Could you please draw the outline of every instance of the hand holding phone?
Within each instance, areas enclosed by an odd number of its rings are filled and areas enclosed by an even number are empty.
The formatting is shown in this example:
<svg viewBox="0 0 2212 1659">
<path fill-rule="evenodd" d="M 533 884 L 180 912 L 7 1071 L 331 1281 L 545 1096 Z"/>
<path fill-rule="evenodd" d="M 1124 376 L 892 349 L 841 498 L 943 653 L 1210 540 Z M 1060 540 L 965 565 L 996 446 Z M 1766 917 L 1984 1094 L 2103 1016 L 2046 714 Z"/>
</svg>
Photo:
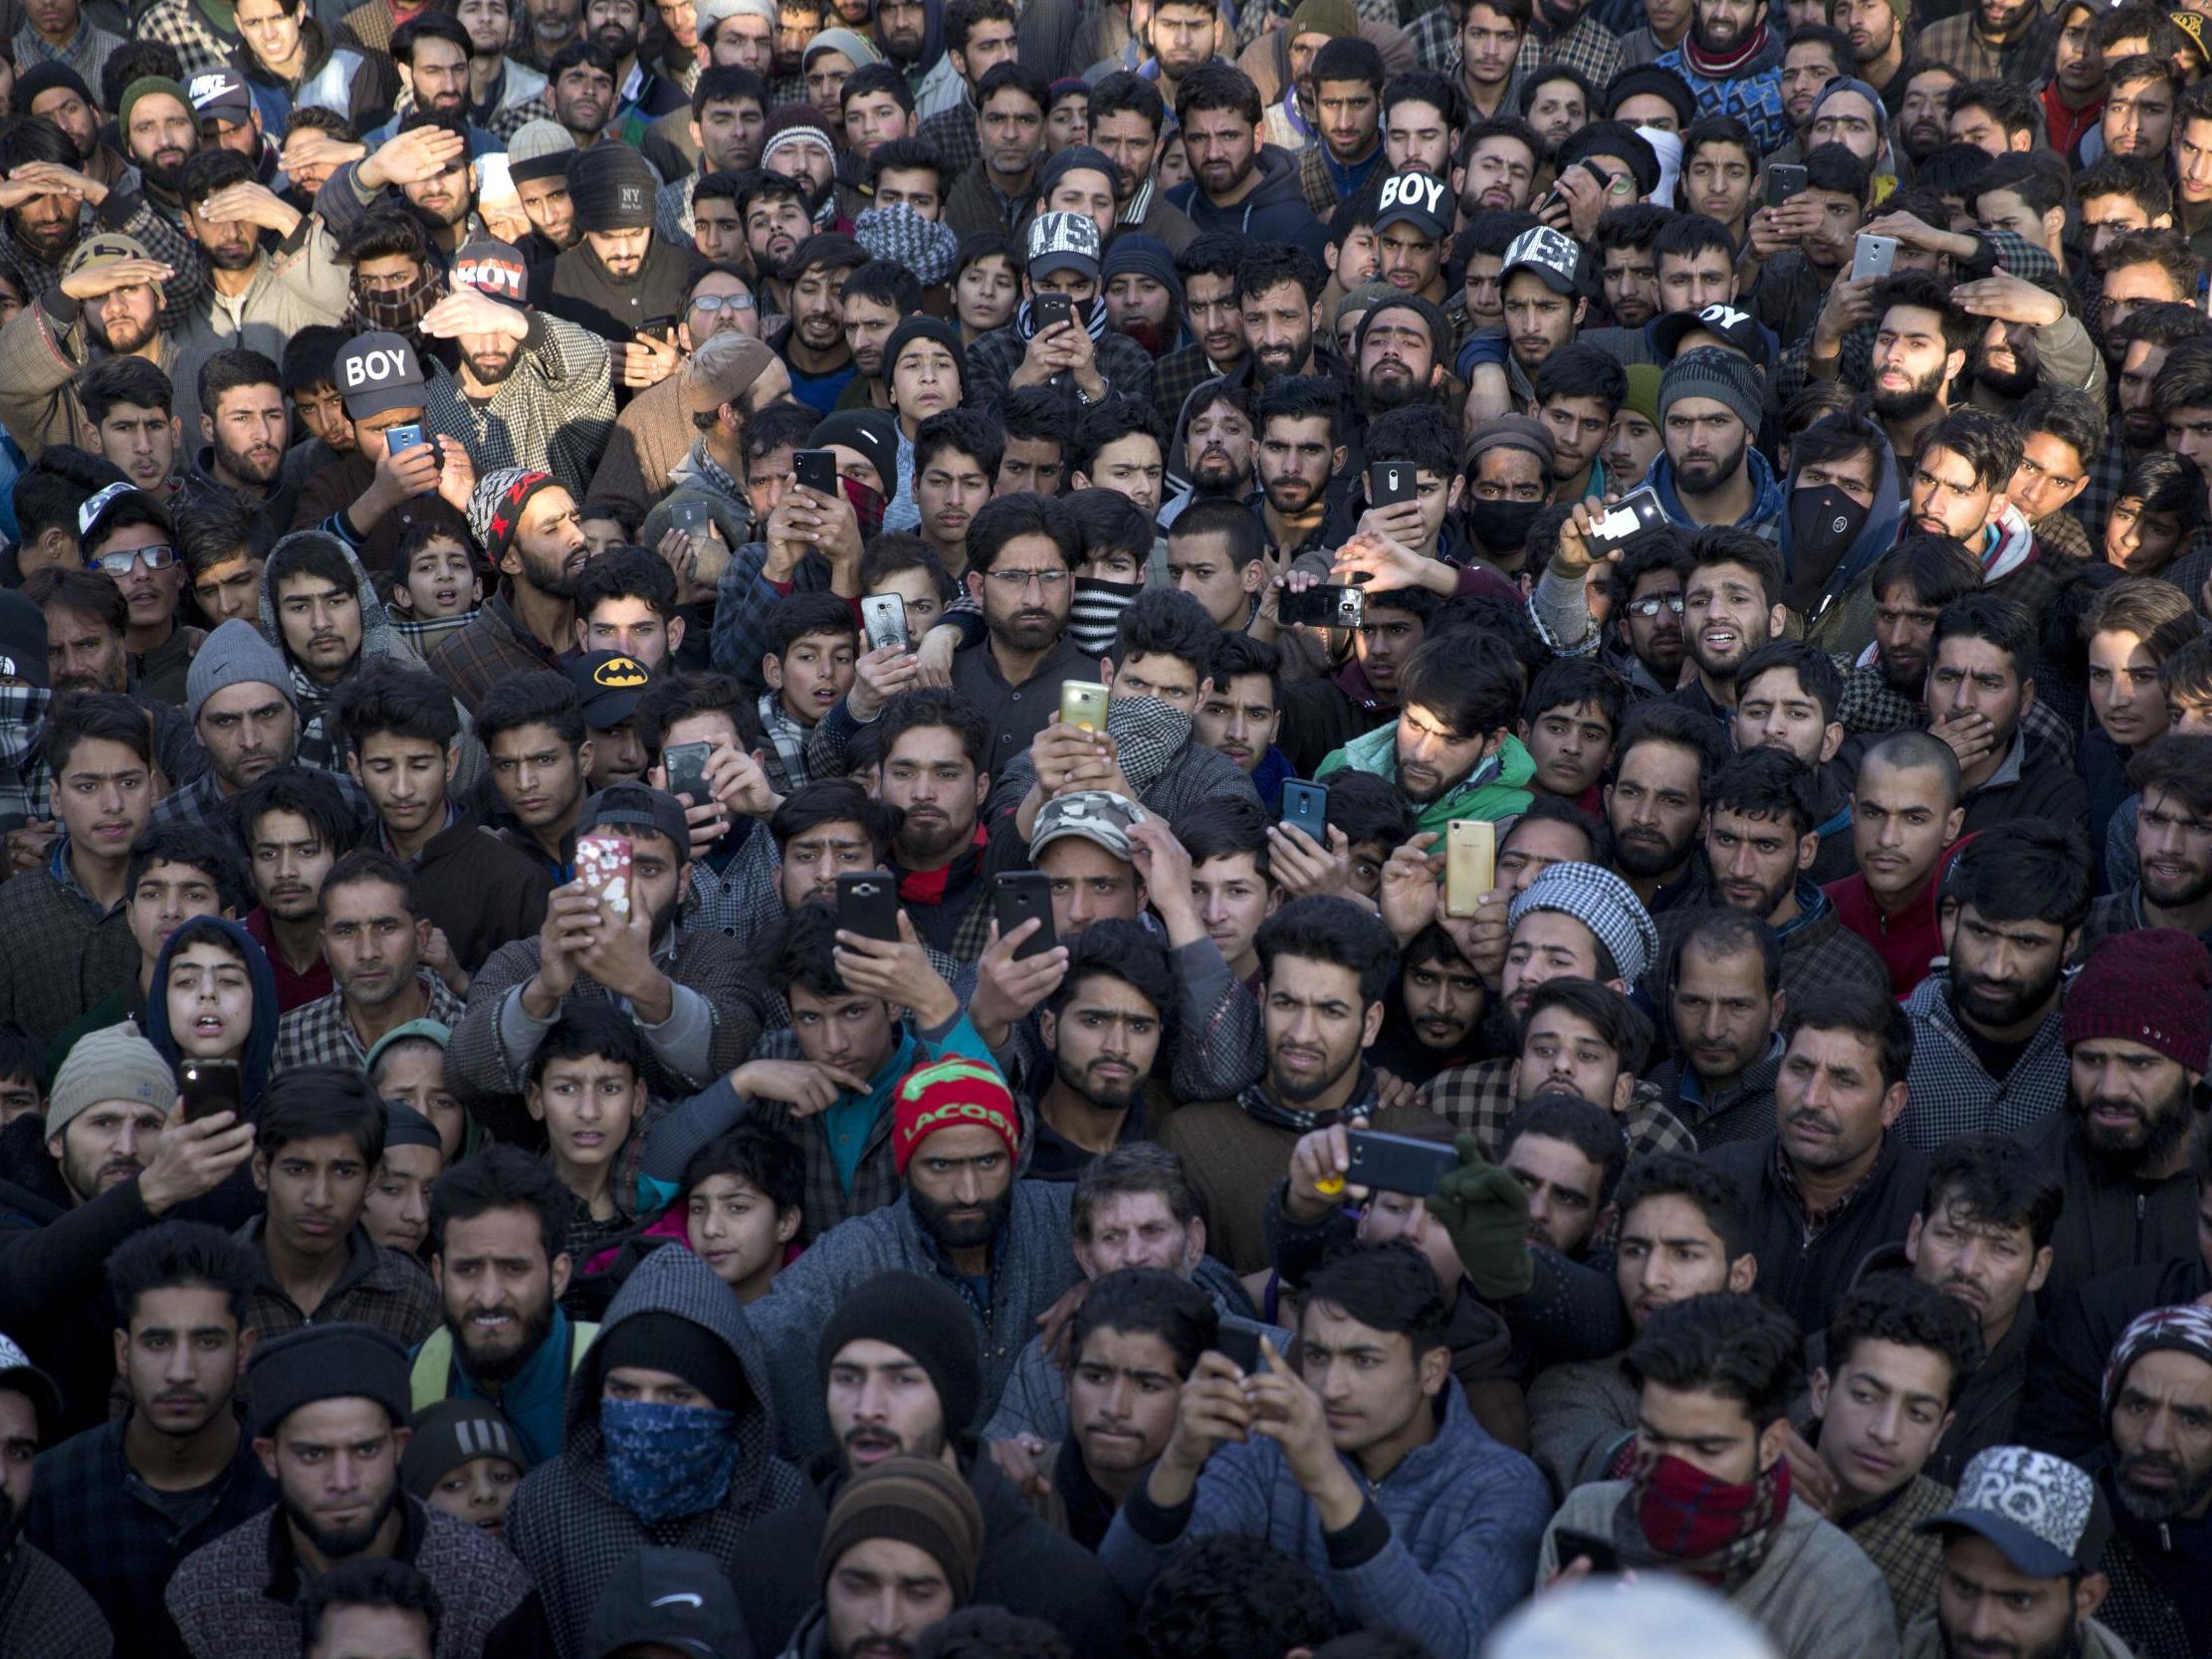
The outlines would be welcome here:
<svg viewBox="0 0 2212 1659">
<path fill-rule="evenodd" d="M 693 806 L 709 805 L 712 798 L 704 775 L 712 746 L 704 741 L 669 745 L 662 754 L 668 793 L 688 798 Z"/>
<path fill-rule="evenodd" d="M 833 498 L 839 495 L 837 467 L 834 453 L 825 449 L 795 450 L 792 458 L 794 478 L 797 484 L 817 494 Z"/>
<path fill-rule="evenodd" d="M 238 1113 L 242 1111 L 242 1075 L 239 1063 L 231 1060 L 187 1059 L 178 1067 L 184 1122 L 195 1123 L 224 1111 Z"/>
<path fill-rule="evenodd" d="M 865 872 L 838 876 L 837 881 L 837 916 L 839 929 L 870 938 L 891 942 L 899 941 L 898 918 L 899 908 L 895 878 L 885 872 Z"/>
<path fill-rule="evenodd" d="M 1328 844 L 1326 821 L 1328 790 L 1326 785 L 1290 778 L 1283 783 L 1281 824 L 1286 828 L 1297 828 L 1317 846 L 1326 849 Z"/>
<path fill-rule="evenodd" d="M 631 894 L 632 844 L 627 836 L 594 832 L 578 837 L 575 849 L 575 871 L 577 880 L 596 895 L 611 916 L 626 924 L 632 916 Z"/>
</svg>

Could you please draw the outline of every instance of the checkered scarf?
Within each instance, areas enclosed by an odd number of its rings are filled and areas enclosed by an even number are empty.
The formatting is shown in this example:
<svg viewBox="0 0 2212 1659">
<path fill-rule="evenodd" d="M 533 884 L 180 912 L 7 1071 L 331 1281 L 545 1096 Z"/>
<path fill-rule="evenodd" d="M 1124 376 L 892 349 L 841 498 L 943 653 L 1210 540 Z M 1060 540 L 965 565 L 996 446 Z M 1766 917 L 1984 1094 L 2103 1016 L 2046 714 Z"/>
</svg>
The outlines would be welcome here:
<svg viewBox="0 0 2212 1659">
<path fill-rule="evenodd" d="M 1696 1578 L 1727 1594 L 1758 1570 L 1778 1535 L 1789 1506 L 1791 1487 L 1788 1461 L 1780 1458 L 1748 1484 L 1723 1482 L 1676 1457 L 1640 1451 L 1631 1485 L 1615 1514 L 1613 1532 L 1625 1564 L 1659 1566 Z"/>
<path fill-rule="evenodd" d="M 1154 697 L 1124 696 L 1110 700 L 1106 729 L 1117 743 L 1121 768 L 1133 792 L 1139 796 L 1156 781 L 1192 738 L 1193 718 Z"/>
<path fill-rule="evenodd" d="M 1376 1078 L 1371 1069 L 1362 1061 L 1359 1080 L 1352 1097 L 1335 1113 L 1319 1112 L 1282 1105 L 1268 1093 L 1264 1079 L 1245 1088 L 1237 1096 L 1237 1105 L 1256 1122 L 1290 1130 L 1303 1135 L 1333 1123 L 1360 1117 L 1372 1118 L 1378 1107 Z"/>
<path fill-rule="evenodd" d="M 760 697 L 757 709 L 764 734 L 773 746 L 778 776 L 772 776 L 771 781 L 781 793 L 788 793 L 809 780 L 804 751 L 808 728 L 802 726 L 782 708 L 779 693 L 771 690 Z"/>
</svg>

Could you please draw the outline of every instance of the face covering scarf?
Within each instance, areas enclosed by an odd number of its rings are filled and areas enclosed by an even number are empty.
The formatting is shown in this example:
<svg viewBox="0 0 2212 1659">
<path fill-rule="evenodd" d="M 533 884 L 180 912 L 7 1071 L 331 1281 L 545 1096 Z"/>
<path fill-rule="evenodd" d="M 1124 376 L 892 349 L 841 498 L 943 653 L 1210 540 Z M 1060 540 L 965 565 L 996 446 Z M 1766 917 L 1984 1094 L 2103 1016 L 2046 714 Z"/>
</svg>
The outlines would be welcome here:
<svg viewBox="0 0 2212 1659">
<path fill-rule="evenodd" d="M 364 291 L 356 287 L 352 292 L 348 322 L 354 332 L 386 330 L 403 335 L 421 352 L 424 344 L 418 328 L 423 318 L 444 295 L 442 276 L 435 272 L 426 272 L 405 288 L 397 291 Z"/>
<path fill-rule="evenodd" d="M 704 1512 L 720 1505 L 734 1472 L 739 1451 L 736 1412 L 716 1408 L 606 1398 L 599 1406 L 610 1497 L 648 1526 Z"/>
<path fill-rule="evenodd" d="M 863 542 L 871 540 L 881 531 L 887 507 L 886 499 L 882 493 L 856 480 L 846 478 L 840 480 L 844 495 L 854 511 Z"/>
<path fill-rule="evenodd" d="M 1783 596 L 1786 606 L 1803 613 L 1818 603 L 1830 577 L 1867 524 L 1871 512 L 1834 485 L 1795 489 L 1788 500 L 1791 518 L 1791 568 Z"/>
<path fill-rule="evenodd" d="M 1790 1505 L 1790 1483 L 1787 1459 L 1780 1459 L 1748 1484 L 1724 1483 L 1674 1456 L 1643 1456 L 1615 1518 L 1614 1534 L 1627 1564 L 1661 1566 L 1699 1579 L 1726 1593 L 1748 1579 L 1765 1559 Z"/>
<path fill-rule="evenodd" d="M 1496 557 L 1507 557 L 1520 551 L 1525 545 L 1533 523 L 1547 504 L 1475 500 L 1468 508 L 1469 529 L 1484 552 Z"/>
</svg>

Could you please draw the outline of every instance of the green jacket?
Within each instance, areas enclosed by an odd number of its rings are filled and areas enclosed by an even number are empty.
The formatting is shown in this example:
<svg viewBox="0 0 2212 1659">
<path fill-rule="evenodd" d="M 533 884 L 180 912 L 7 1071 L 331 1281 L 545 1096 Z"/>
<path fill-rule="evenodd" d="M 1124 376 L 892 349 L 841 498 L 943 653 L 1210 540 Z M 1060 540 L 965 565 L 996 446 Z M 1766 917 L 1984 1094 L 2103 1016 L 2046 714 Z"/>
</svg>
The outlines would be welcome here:
<svg viewBox="0 0 2212 1659">
<path fill-rule="evenodd" d="M 1495 752 L 1458 785 L 1419 809 L 1418 831 L 1443 834 L 1452 819 L 1496 820 L 1525 812 L 1534 798 L 1528 786 L 1536 770 L 1533 760 L 1519 740 L 1508 733 Z M 1349 742 L 1326 756 L 1316 771 L 1319 779 L 1344 768 L 1369 773 L 1397 782 L 1396 748 L 1397 725 L 1396 721 Z"/>
</svg>

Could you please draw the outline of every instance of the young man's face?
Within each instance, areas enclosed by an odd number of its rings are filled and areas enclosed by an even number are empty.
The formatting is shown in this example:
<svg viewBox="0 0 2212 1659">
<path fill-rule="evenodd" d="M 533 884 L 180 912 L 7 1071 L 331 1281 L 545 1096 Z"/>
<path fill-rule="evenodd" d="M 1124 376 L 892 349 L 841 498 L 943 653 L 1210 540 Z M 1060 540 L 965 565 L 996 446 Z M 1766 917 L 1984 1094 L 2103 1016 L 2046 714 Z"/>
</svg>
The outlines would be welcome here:
<svg viewBox="0 0 2212 1659">
<path fill-rule="evenodd" d="M 1540 403 L 1536 412 L 1548 431 L 1553 445 L 1555 476 L 1566 481 L 1579 476 L 1594 463 L 1611 427 L 1613 411 L 1598 397 L 1560 397 Z"/>
<path fill-rule="evenodd" d="M 1191 413 L 1185 424 L 1185 467 L 1201 495 L 1241 495 L 1248 492 L 1254 473 L 1255 438 L 1250 417 L 1233 403 L 1220 398 Z M 1223 540 L 1217 533 L 1204 538 L 1211 542 Z"/>
<path fill-rule="evenodd" d="M 1739 564 L 1724 562 L 1694 568 L 1684 582 L 1684 620 L 1686 650 L 1701 672 L 1716 679 L 1729 679 L 1747 656 L 1769 642 L 1781 624 L 1781 606 L 1769 602 L 1759 573 Z M 1678 399 L 1670 415 L 1696 400 Z"/>
<path fill-rule="evenodd" d="M 989 777 L 980 776 L 962 745 L 959 733 L 945 726 L 910 728 L 896 739 L 880 764 L 877 795 L 885 804 L 899 808 L 904 815 L 897 842 L 901 860 L 910 866 L 943 856 L 972 838 Z"/>
<path fill-rule="evenodd" d="M 1505 324 L 1514 357 L 1527 371 L 1572 342 L 1586 304 L 1556 293 L 1535 273 L 1518 268 L 1504 279 L 1501 292 Z"/>
<path fill-rule="evenodd" d="M 1710 247 L 1691 255 L 1660 254 L 1658 265 L 1661 312 L 1698 311 L 1713 304 L 1729 303 L 1735 298 L 1736 284 L 1734 262 L 1725 250 Z"/>
<path fill-rule="evenodd" d="M 347 1236 L 358 1221 L 365 1198 L 369 1167 L 360 1145 L 349 1136 L 335 1135 L 289 1141 L 271 1151 L 257 1151 L 253 1159 L 254 1179 L 266 1196 L 267 1231 L 282 1240 L 296 1257 L 319 1259 L 345 1252 Z"/>
<path fill-rule="evenodd" d="M 1555 152 L 1562 142 L 1588 122 L 1587 101 L 1580 87 L 1573 81 L 1559 79 L 1543 83 L 1536 88 L 1526 117 L 1550 150 Z"/>
<path fill-rule="evenodd" d="M 209 620 L 217 625 L 234 617 L 243 616 L 258 621 L 258 600 L 265 560 L 242 547 L 234 556 L 208 566 L 191 579 L 193 597 Z"/>
<path fill-rule="evenodd" d="M 1915 527 L 1927 533 L 1950 536 L 1976 547 L 2005 499 L 2001 491 L 1980 480 L 1970 459 L 1938 445 L 1929 449 L 1914 466 L 1910 482 L 1908 511 Z"/>
<path fill-rule="evenodd" d="M 1719 1482 L 1747 1486 L 1779 1456 L 1780 1429 L 1786 1424 L 1779 1418 L 1763 1434 L 1752 1423 L 1741 1400 L 1700 1389 L 1678 1390 L 1648 1381 L 1640 1394 L 1638 1448 L 1645 1457 L 1673 1456 Z"/>
<path fill-rule="evenodd" d="M 1137 1103 L 1157 1057 L 1163 1023 L 1160 1009 L 1144 992 L 1113 974 L 1088 974 L 1075 985 L 1062 1007 L 1039 1014 L 1039 1035 L 1051 1055 L 1056 1078 L 1079 1099 L 1102 1111 L 1126 1111 Z M 1185 1231 L 1157 1193 L 1127 1195 L 1093 1216 L 1090 1238 L 1076 1242 L 1077 1257 L 1091 1276 L 1133 1264 L 1187 1271 L 1196 1261 L 1184 1259 Z"/>
<path fill-rule="evenodd" d="M 1758 747 L 1773 747 L 1791 755 L 1802 765 L 1815 770 L 1834 756 L 1844 732 L 1813 694 L 1805 689 L 1795 669 L 1774 668 L 1739 687 L 1734 722 L 1735 744 L 1739 752 Z"/>
<path fill-rule="evenodd" d="M 573 1168 L 598 1168 L 616 1157 L 646 1100 L 645 1086 L 626 1062 L 607 1056 L 593 1055 L 548 1061 L 540 1078 L 530 1086 L 525 1100 L 531 1117 L 546 1124 L 549 1142 L 557 1160 Z"/>
<path fill-rule="evenodd" d="M 1434 956 L 1409 964 L 1402 970 L 1400 990 L 1407 1020 L 1419 1044 L 1439 1054 L 1455 1051 L 1469 1039 L 1485 1009 L 1486 995 L 1480 976 L 1470 965 L 1455 956 Z"/>
<path fill-rule="evenodd" d="M 1128 1332 L 1102 1327 L 1087 1334 L 1067 1378 L 1067 1419 L 1088 1470 L 1095 1474 L 1131 1476 L 1155 1462 L 1172 1435 L 1181 1381 L 1176 1354 L 1164 1339 L 1152 1332 Z"/>
<path fill-rule="evenodd" d="M 1683 951 L 1669 998 L 1669 1012 L 1677 1047 L 1695 1073 L 1712 1085 L 1730 1083 L 1767 1055 L 1783 1007 L 1766 983 L 1763 959 L 1755 950 L 1733 950 L 1716 954 L 1694 945 Z"/>
<path fill-rule="evenodd" d="M 2154 222 L 2132 195 L 2091 195 L 2082 199 L 2081 208 L 2085 247 L 2093 271 L 2101 274 L 2104 269 L 2104 256 L 2111 243 L 2127 232 L 2149 228 Z M 2161 220 L 2170 220 L 2170 215 L 2160 215 Z"/>
<path fill-rule="evenodd" d="M 2134 749 L 2163 733 L 2168 724 L 2167 701 L 2158 683 L 2157 665 L 2136 634 L 2105 629 L 2093 634 L 2089 642 L 2089 691 L 2092 711 L 2108 738 L 2125 749 Z"/>
<path fill-rule="evenodd" d="M 1611 756 L 1615 732 L 1612 721 L 1597 704 L 1557 705 L 1541 711 L 1533 722 L 1524 723 L 1522 738 L 1536 764 L 1535 786 L 1546 793 L 1575 800 L 1597 784 Z"/>
<path fill-rule="evenodd" d="M 88 424 L 95 448 L 106 459 L 121 469 L 136 489 L 159 494 L 176 469 L 179 446 L 178 425 L 167 410 L 125 402 L 116 402 L 97 425 Z"/>
<path fill-rule="evenodd" d="M 1057 439 L 1009 436 L 1005 441 L 999 468 L 994 482 L 994 497 L 1025 492 L 1054 496 L 1060 492 L 1065 475 L 1064 447 Z"/>
<path fill-rule="evenodd" d="M 490 1206 L 473 1217 L 448 1219 L 440 1252 L 430 1262 L 440 1294 L 444 1324 L 453 1334 L 470 1371 L 478 1377 L 508 1377 L 535 1352 L 552 1329 L 553 1304 L 566 1288 L 571 1265 L 565 1254 L 548 1259 L 536 1211 L 521 1203 Z"/>
<path fill-rule="evenodd" d="M 1471 197 L 1471 205 L 1477 209 L 1525 211 L 1531 198 L 1537 159 L 1524 142 L 1507 135 L 1496 135 L 1479 140 L 1469 159 L 1462 194 L 1462 206 Z"/>
<path fill-rule="evenodd" d="M 218 882 L 211 872 L 191 864 L 154 859 L 140 872 L 127 897 L 129 928 L 145 959 L 150 963 L 178 927 L 192 918 L 223 916 L 224 905 Z"/>
<path fill-rule="evenodd" d="M 254 1010 L 253 988 L 246 964 L 234 947 L 211 940 L 198 940 L 173 953 L 163 994 L 172 1034 L 181 1053 L 196 1059 L 229 1058 L 241 1052 L 249 1036 Z"/>
<path fill-rule="evenodd" d="M 1772 918 L 1791 896 L 1800 874 L 1817 851 L 1817 837 L 1800 834 L 1789 819 L 1756 817 L 1717 805 L 1709 812 L 1704 844 L 1717 895 L 1728 908 L 1763 918 Z"/>
<path fill-rule="evenodd" d="M 1456 133 L 1447 123 L 1445 111 L 1425 100 L 1401 98 L 1384 116 L 1383 130 L 1389 171 L 1394 173 L 1409 170 L 1419 170 L 1439 178 L 1448 178 Z"/>
<path fill-rule="evenodd" d="M 1531 910 L 1512 928 L 1501 977 L 1501 991 L 1506 1008 L 1516 1016 L 1525 1016 L 1528 1000 L 1536 988 L 1551 979 L 1568 977 L 1599 979 L 1598 942 L 1590 929 L 1579 920 L 1552 910 Z"/>
<path fill-rule="evenodd" d="M 589 759 L 590 742 L 572 748 L 551 725 L 534 724 L 496 734 L 487 744 L 494 780 L 509 811 L 528 829 L 560 823 L 579 805 Z"/>
<path fill-rule="evenodd" d="M 897 1035 L 890 1011 L 880 998 L 843 991 L 826 997 L 795 983 L 785 988 L 791 1006 L 792 1028 L 806 1060 L 856 1071 L 863 1076 L 872 1076 L 888 1056 Z"/>
<path fill-rule="evenodd" d="M 1934 650 L 1927 681 L 1926 704 L 1931 725 L 1976 715 L 1987 721 L 2001 750 L 2010 745 L 2032 692 L 2032 683 L 2023 680 L 2009 652 L 1994 641 L 1953 635 Z"/>
<path fill-rule="evenodd" d="M 126 1328 L 114 1332 L 116 1366 L 130 1394 L 133 1411 L 163 1436 L 180 1440 L 195 1434 L 229 1410 L 253 1338 L 242 1333 L 225 1291 L 206 1284 L 191 1282 L 139 1292 Z"/>
<path fill-rule="evenodd" d="M 1201 703 L 1194 717 L 1195 739 L 1230 757 L 1248 774 L 1254 772 L 1273 742 L 1281 719 L 1270 678 L 1253 674 L 1230 677 L 1224 686 L 1216 687 Z"/>
<path fill-rule="evenodd" d="M 1150 517 L 1157 514 L 1160 504 L 1165 468 L 1160 442 L 1149 433 L 1135 432 L 1099 449 L 1089 472 L 1076 472 L 1073 481 L 1077 488 L 1105 488 L 1125 497 Z"/>
<path fill-rule="evenodd" d="M 1657 314 L 1659 302 L 1656 258 L 1650 249 L 1616 247 L 1605 250 L 1602 281 L 1605 303 L 1620 326 L 1640 328 Z"/>
<path fill-rule="evenodd" d="M 2175 101 L 2172 85 L 2163 79 L 2149 79 L 2109 87 L 2100 125 L 2107 155 L 2153 157 L 2165 152 L 2173 133 Z"/>
<path fill-rule="evenodd" d="M 1616 842 L 1618 866 L 1625 875 L 1637 878 L 1659 878 L 1679 869 L 1688 859 L 1702 819 L 1702 799 L 1698 755 L 1672 742 L 1641 741 L 1624 752 L 1616 779 L 1605 791 L 1607 817 Z"/>
<path fill-rule="evenodd" d="M 1785 110 L 1794 126 L 1803 127 L 1821 91 L 1841 74 L 1833 47 L 1826 40 L 1793 41 L 1785 52 L 1782 67 L 1781 88 Z"/>
<path fill-rule="evenodd" d="M 1517 1135 L 1501 1161 L 1528 1193 L 1530 1216 L 1528 1240 L 1579 1258 L 1598 1219 L 1604 1169 L 1569 1141 L 1531 1133 Z"/>
<path fill-rule="evenodd" d="M 1294 418 L 1277 414 L 1263 424 L 1258 448 L 1257 475 L 1270 507 L 1285 517 L 1300 515 L 1316 507 L 1343 458 L 1343 449 L 1332 447 L 1327 417 Z"/>
<path fill-rule="evenodd" d="M 2026 1223 L 2006 1224 L 1984 1220 L 1955 1189 L 1941 1195 L 1932 1210 L 1912 1218 L 1904 1247 L 1916 1279 L 1955 1299 L 1972 1311 L 1985 1332 L 2008 1331 L 2024 1298 L 2041 1290 L 2053 1261 L 2052 1246 L 2037 1247 Z"/>
<path fill-rule="evenodd" d="M 453 752 L 434 740 L 386 731 L 365 736 L 348 759 L 348 768 L 363 789 L 386 829 L 397 835 L 417 835 L 444 816 Z"/>
<path fill-rule="evenodd" d="M 330 685 L 348 673 L 360 649 L 363 628 L 358 594 L 354 586 L 304 571 L 284 577 L 275 584 L 275 605 L 287 652 L 317 683 Z"/>
<path fill-rule="evenodd" d="M 1440 1387 L 1450 1385 L 1447 1348 L 1438 1347 L 1416 1358 L 1409 1336 L 1364 1325 L 1328 1302 L 1309 1299 L 1301 1307 L 1299 1367 L 1305 1382 L 1321 1397 L 1332 1441 L 1340 1455 L 1353 1455 L 1401 1436 L 1418 1413 L 1428 1410 Z"/>
<path fill-rule="evenodd" d="M 1932 767 L 1898 768 L 1884 760 L 1871 759 L 1861 767 L 1853 796 L 1853 834 L 1856 863 L 1877 898 L 1900 899 L 1917 892 L 1933 872 L 1944 848 L 1957 836 L 1962 813 L 1948 796 L 1943 775 Z"/>
<path fill-rule="evenodd" d="M 614 651 L 634 658 L 656 677 L 666 674 L 673 651 L 681 644 L 685 625 L 683 617 L 664 617 L 643 598 L 617 596 L 595 601 L 587 615 L 577 618 L 578 647 L 585 652 Z"/>
<path fill-rule="evenodd" d="M 150 764 L 125 744 L 105 738 L 83 737 L 72 747 L 66 760 L 56 770 L 52 792 L 54 811 L 74 849 L 92 858 L 118 863 L 127 857 L 131 844 L 144 829 L 157 796 Z"/>
<path fill-rule="evenodd" d="M 415 984 L 421 951 L 430 931 L 428 921 L 409 916 L 403 892 L 385 881 L 362 881 L 325 890 L 322 907 L 324 951 L 337 985 L 352 1006 L 369 1009 L 385 1007 Z"/>
<path fill-rule="evenodd" d="M 1814 1398 L 1821 1419 L 1820 1456 L 1855 1506 L 1881 1500 L 1916 1478 L 1951 1421 L 1950 1394 L 1954 1378 L 1952 1362 L 1933 1348 L 1866 1338 L 1854 1343 L 1847 1353 L 1814 1375 Z"/>
</svg>

